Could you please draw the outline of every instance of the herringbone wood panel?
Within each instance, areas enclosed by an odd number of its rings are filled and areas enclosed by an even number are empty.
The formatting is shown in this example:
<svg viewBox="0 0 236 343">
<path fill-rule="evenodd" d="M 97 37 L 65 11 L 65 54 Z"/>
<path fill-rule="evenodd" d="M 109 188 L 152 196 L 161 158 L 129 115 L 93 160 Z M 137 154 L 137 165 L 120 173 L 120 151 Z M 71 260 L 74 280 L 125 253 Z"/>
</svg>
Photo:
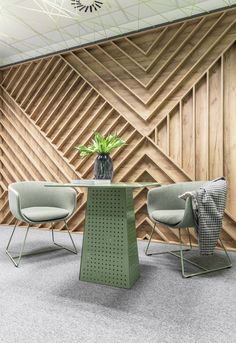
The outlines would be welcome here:
<svg viewBox="0 0 236 343">
<path fill-rule="evenodd" d="M 235 200 L 236 196 L 236 161 L 235 146 L 236 70 L 235 62 L 236 56 L 236 10 L 229 10 L 145 32 L 104 42 L 42 59 L 2 69 L 1 74 L 0 100 L 1 108 L 0 152 L 1 174 L 1 198 L 0 203 L 1 223 L 12 224 L 13 219 L 9 211 L 7 200 L 7 187 L 9 183 L 19 180 L 50 180 L 65 183 L 75 178 L 92 178 L 94 157 L 81 160 L 73 147 L 80 143 L 86 144 L 91 140 L 94 130 L 103 133 L 116 132 L 127 140 L 128 145 L 112 154 L 115 170 L 114 181 L 158 181 L 162 183 L 169 183 L 193 180 L 205 180 L 225 175 L 229 182 L 229 193 L 223 233 L 223 239 L 228 247 L 236 248 L 235 222 L 236 214 Z M 135 208 L 138 237 L 148 237 L 152 224 L 146 213 L 146 190 L 135 191 Z M 86 193 L 78 192 L 78 209 L 70 221 L 71 230 L 83 231 Z M 177 242 L 178 238 L 175 231 L 160 227 L 156 237 L 159 241 Z M 195 234 L 192 230 L 193 239 L 196 243 Z M 59 223 L 58 229 L 64 229 Z"/>
</svg>

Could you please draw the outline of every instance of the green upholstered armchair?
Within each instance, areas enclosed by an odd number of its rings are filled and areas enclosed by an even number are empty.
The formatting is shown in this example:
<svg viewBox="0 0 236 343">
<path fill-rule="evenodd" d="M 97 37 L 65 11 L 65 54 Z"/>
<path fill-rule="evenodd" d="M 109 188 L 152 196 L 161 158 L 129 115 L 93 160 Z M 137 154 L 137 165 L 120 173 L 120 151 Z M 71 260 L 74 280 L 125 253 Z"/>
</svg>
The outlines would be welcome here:
<svg viewBox="0 0 236 343">
<path fill-rule="evenodd" d="M 9 206 L 12 214 L 17 220 L 7 245 L 6 252 L 16 267 L 18 267 L 22 258 L 26 240 L 29 231 L 30 225 L 45 223 L 52 223 L 52 240 L 54 244 L 60 247 L 76 254 L 77 250 L 70 232 L 67 225 L 67 221 L 71 216 L 75 210 L 76 206 L 76 191 L 70 187 L 66 188 L 56 188 L 44 187 L 51 182 L 34 181 L 26 181 L 24 182 L 17 182 L 9 185 L 8 190 Z M 23 243 L 19 255 L 14 257 L 11 254 L 8 250 L 16 229 L 18 221 L 22 221 L 28 224 Z M 65 247 L 55 242 L 54 235 L 54 222 L 64 221 L 68 234 L 73 245 L 73 250 Z"/>
<path fill-rule="evenodd" d="M 146 249 L 146 255 L 154 255 L 163 254 L 163 252 L 155 253 L 150 253 L 149 250 L 150 243 L 154 232 L 158 224 L 166 226 L 173 229 L 177 229 L 179 233 L 180 245 L 180 249 L 178 250 L 164 252 L 180 258 L 182 274 L 183 277 L 190 277 L 215 271 L 231 267 L 232 265 L 228 254 L 220 238 L 220 241 L 227 258 L 227 264 L 221 267 L 208 269 L 185 258 L 183 252 L 191 250 L 192 248 L 191 238 L 189 228 L 194 226 L 194 220 L 192 208 L 192 203 L 190 197 L 185 200 L 179 198 L 178 196 L 186 192 L 198 190 L 197 189 L 207 182 L 203 181 L 197 181 L 193 182 L 187 182 L 168 185 L 152 189 L 148 192 L 147 205 L 148 212 L 150 219 L 155 223 Z M 189 240 L 189 248 L 183 250 L 183 245 L 181 235 L 181 230 L 187 228 Z M 201 269 L 200 272 L 188 274 L 185 273 L 185 261 Z"/>
</svg>

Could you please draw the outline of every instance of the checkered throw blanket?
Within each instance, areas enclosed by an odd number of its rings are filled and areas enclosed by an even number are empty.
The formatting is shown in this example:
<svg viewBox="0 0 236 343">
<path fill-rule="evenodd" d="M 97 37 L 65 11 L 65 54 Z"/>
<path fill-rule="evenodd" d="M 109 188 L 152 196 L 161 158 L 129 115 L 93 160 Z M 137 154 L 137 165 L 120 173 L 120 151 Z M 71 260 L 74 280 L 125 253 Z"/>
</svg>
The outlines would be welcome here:
<svg viewBox="0 0 236 343">
<path fill-rule="evenodd" d="M 199 190 L 191 192 L 187 192 L 180 196 L 180 198 L 185 199 L 190 196 L 192 200 L 192 205 L 194 216 L 195 225 L 198 236 L 200 251 L 200 255 L 209 255 L 213 254 L 213 253 L 221 232 L 225 206 L 227 194 L 227 183 L 224 177 L 208 182 L 205 185 L 201 186 Z"/>
</svg>

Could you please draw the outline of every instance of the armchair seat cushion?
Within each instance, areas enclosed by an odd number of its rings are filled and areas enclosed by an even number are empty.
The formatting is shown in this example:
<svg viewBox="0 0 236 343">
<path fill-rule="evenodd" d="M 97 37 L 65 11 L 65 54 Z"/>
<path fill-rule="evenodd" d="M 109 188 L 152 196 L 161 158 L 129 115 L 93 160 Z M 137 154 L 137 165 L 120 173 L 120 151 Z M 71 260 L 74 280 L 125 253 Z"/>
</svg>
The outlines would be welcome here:
<svg viewBox="0 0 236 343">
<path fill-rule="evenodd" d="M 183 219 L 185 210 L 183 209 L 179 209 L 177 210 L 157 210 L 152 212 L 151 215 L 154 221 L 156 221 L 164 224 L 167 225 L 173 226 L 179 224 Z"/>
<path fill-rule="evenodd" d="M 65 209 L 56 207 L 29 207 L 21 210 L 23 214 L 29 221 L 34 222 L 42 222 L 58 220 L 68 217 L 69 211 Z"/>
</svg>

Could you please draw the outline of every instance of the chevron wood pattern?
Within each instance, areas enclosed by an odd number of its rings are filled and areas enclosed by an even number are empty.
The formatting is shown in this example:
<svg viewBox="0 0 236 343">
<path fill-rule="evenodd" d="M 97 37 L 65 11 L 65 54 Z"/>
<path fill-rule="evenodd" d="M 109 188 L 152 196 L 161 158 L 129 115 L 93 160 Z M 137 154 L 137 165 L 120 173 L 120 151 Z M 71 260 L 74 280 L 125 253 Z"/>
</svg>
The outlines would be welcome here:
<svg viewBox="0 0 236 343">
<path fill-rule="evenodd" d="M 7 200 L 7 185 L 15 180 L 50 180 L 60 182 L 66 182 L 78 178 L 92 178 L 94 157 L 81 160 L 73 147 L 80 143 L 85 144 L 89 142 L 95 130 L 105 134 L 116 131 L 127 140 L 128 145 L 114 152 L 113 157 L 115 170 L 114 181 L 158 181 L 162 184 L 194 180 L 206 180 L 225 175 L 229 182 L 229 194 L 224 224 L 223 239 L 229 248 L 236 249 L 236 156 L 235 152 L 236 142 L 235 130 L 236 126 L 235 110 L 236 106 L 236 10 L 228 10 L 163 27 L 103 42 L 60 54 L 4 68 L 0 72 L 0 162 L 1 166 L 0 185 L 1 189 L 0 210 L 2 224 L 13 224 L 13 219 L 9 211 Z M 146 208 L 146 199 L 147 189 L 135 192 L 135 206 L 137 234 L 141 238 L 148 238 L 152 224 L 147 215 Z M 78 209 L 70 221 L 70 226 L 73 231 L 83 231 L 86 194 L 79 190 L 78 195 Z M 178 242 L 176 231 L 160 227 L 155 237 L 158 241 Z M 57 229 L 63 230 L 62 224 L 58 224 Z M 196 243 L 195 234 L 192 230 L 193 239 Z"/>
</svg>

